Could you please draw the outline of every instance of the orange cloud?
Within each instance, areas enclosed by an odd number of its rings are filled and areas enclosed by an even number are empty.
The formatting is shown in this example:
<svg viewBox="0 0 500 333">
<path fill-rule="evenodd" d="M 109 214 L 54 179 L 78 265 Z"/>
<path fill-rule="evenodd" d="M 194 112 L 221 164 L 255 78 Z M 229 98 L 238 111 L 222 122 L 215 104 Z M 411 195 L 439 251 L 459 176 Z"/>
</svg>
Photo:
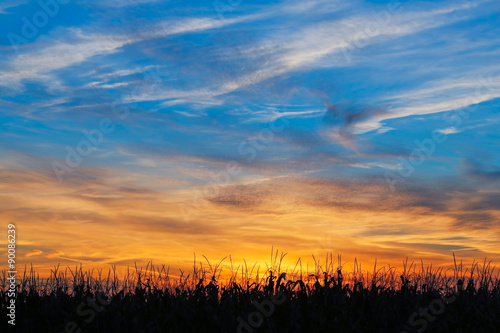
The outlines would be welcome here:
<svg viewBox="0 0 500 333">
<path fill-rule="evenodd" d="M 64 255 L 64 253 L 60 251 L 54 251 L 47 254 L 47 256 L 45 257 L 50 258 L 57 258 L 63 255 Z"/>
<path fill-rule="evenodd" d="M 15 175 L 19 182 L 17 186 L 9 182 L 0 184 L 0 212 L 4 220 L 15 222 L 22 232 L 22 241 L 29 245 L 31 251 L 27 257 L 32 258 L 35 267 L 46 269 L 57 264 L 68 265 L 81 262 L 88 267 L 105 267 L 112 263 L 123 266 L 146 262 L 151 259 L 156 262 L 184 269 L 191 267 L 193 253 L 206 256 L 215 262 L 230 254 L 235 263 L 243 264 L 243 258 L 249 263 L 267 260 L 272 246 L 289 253 L 283 263 L 294 266 L 298 258 L 313 264 L 312 255 L 323 258 L 326 252 L 340 253 L 347 262 L 357 259 L 364 264 L 371 265 L 376 257 L 380 264 L 398 265 L 405 257 L 441 264 L 451 263 L 453 251 L 461 258 L 491 259 L 494 264 L 500 264 L 500 251 L 497 245 L 500 227 L 493 222 L 500 218 L 500 211 L 492 204 L 499 196 L 499 191 L 476 192 L 419 187 L 409 183 L 406 188 L 391 192 L 384 181 L 368 181 L 361 179 L 319 179 L 295 177 L 270 177 L 240 181 L 235 184 L 219 187 L 218 191 L 200 199 L 198 204 L 193 204 L 193 191 L 188 188 L 172 188 L 150 176 L 115 170 L 83 170 L 87 177 L 81 178 L 76 169 L 63 184 L 43 172 L 19 170 L 4 173 Z M 185 221 L 178 205 L 187 201 L 195 212 L 191 220 Z M 38 194 L 43 187 L 44 197 Z M 47 256 L 41 256 L 40 247 Z"/>
<path fill-rule="evenodd" d="M 37 250 L 33 250 L 31 251 L 25 255 L 27 256 L 25 257 L 30 257 L 40 255 L 44 252 L 43 251 Z"/>
</svg>

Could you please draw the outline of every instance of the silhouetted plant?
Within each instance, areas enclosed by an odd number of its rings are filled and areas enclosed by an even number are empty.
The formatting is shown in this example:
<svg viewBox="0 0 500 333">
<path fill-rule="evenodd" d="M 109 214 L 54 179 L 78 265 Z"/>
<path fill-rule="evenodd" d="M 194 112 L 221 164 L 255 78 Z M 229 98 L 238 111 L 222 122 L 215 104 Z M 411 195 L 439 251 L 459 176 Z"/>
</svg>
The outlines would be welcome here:
<svg viewBox="0 0 500 333">
<path fill-rule="evenodd" d="M 299 260 L 293 271 L 282 271 L 281 263 L 285 254 L 272 254 L 266 275 L 260 277 L 258 267 L 253 278 L 254 264 L 249 275 L 247 264 L 234 268 L 230 257 L 229 279 L 224 283 L 220 282 L 225 258 L 214 266 L 206 259 L 208 267 L 194 261 L 193 270 L 187 274 L 183 271 L 176 277 L 171 276 L 169 268 L 148 263 L 145 270 L 136 266 L 121 278 L 116 275 L 116 266 L 112 266 L 105 276 L 101 270 L 84 270 L 82 265 L 62 270 L 58 264 L 47 279 L 41 279 L 32 267 L 24 272 L 17 287 L 17 332 L 64 332 L 66 324 L 73 321 L 82 332 L 236 332 L 241 322 L 237 318 L 247 318 L 252 312 L 265 311 L 262 322 L 254 332 L 416 332 L 419 327 L 408 320 L 411 314 L 440 300 L 445 300 L 443 312 L 427 323 L 426 332 L 498 332 L 500 327 L 500 282 L 497 270 L 485 261 L 481 266 L 475 261 L 469 269 L 455 261 L 455 267 L 451 271 L 422 265 L 418 271 L 413 263 L 403 262 L 403 271 L 398 273 L 394 267 L 377 269 L 376 262 L 372 273 L 362 271 L 356 260 L 352 272 L 344 271 L 340 256 L 334 263 L 331 253 L 324 264 L 315 258 L 315 272 L 296 271 Z M 4 270 L 0 291 L 0 315 L 6 319 L 7 285 Z M 284 298 L 283 303 L 275 304 L 271 311 L 270 301 L 279 296 Z M 256 304 L 267 304 L 268 308 L 259 309 Z M 5 319 L 0 326 L 3 332 L 7 324 Z"/>
</svg>

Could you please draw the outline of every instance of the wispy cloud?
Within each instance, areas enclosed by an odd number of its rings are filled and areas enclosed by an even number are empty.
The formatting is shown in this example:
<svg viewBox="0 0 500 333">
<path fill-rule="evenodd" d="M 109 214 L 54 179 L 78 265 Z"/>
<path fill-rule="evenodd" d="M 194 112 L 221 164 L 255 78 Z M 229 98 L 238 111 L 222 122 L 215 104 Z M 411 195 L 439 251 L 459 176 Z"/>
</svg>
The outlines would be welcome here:
<svg viewBox="0 0 500 333">
<path fill-rule="evenodd" d="M 251 85 L 255 85 L 275 77 L 307 68 L 309 70 L 316 68 L 344 66 L 351 66 L 343 57 L 334 58 L 334 54 L 341 55 L 351 48 L 359 48 L 358 44 L 365 46 L 392 38 L 396 38 L 460 21 L 472 17 L 465 11 L 477 5 L 463 4 L 427 11 L 420 11 L 406 12 L 390 15 L 390 21 L 374 32 L 369 34 L 363 31 L 364 27 L 363 22 L 370 22 L 376 20 L 368 13 L 331 21 L 327 20 L 314 24 L 308 25 L 299 31 L 293 31 L 284 43 L 278 32 L 275 36 L 253 45 L 245 46 L 245 51 L 236 53 L 238 57 L 244 55 L 250 58 L 255 57 L 257 62 L 263 54 L 268 54 L 267 61 L 256 69 L 250 72 L 239 75 L 213 87 L 200 89 L 180 91 L 176 90 L 170 90 L 165 94 L 150 95 L 138 98 L 137 101 L 167 100 L 164 105 L 169 106 L 179 103 L 197 103 L 201 101 L 215 101 L 217 97 L 234 92 Z M 450 17 L 446 15 L 450 13 L 461 13 Z M 257 53 L 251 50 L 260 50 Z"/>
<path fill-rule="evenodd" d="M 454 127 L 448 127 L 450 128 L 447 128 L 443 129 L 437 131 L 446 135 L 451 134 L 453 134 L 459 133 L 461 132 Z"/>
<path fill-rule="evenodd" d="M 476 77 L 469 76 L 446 81 L 430 82 L 426 83 L 426 87 L 421 89 L 416 89 L 404 95 L 396 96 L 390 100 L 397 105 L 403 104 L 408 105 L 390 109 L 388 114 L 378 115 L 369 120 L 358 125 L 356 130 L 357 134 L 380 128 L 384 120 L 404 117 L 416 115 L 424 115 L 443 112 L 453 110 L 461 109 L 500 97 L 500 76 L 491 74 L 487 75 L 478 73 Z"/>
<path fill-rule="evenodd" d="M 0 5 L 0 14 L 9 14 L 9 13 L 8 9 L 16 7 L 24 4 L 30 2 L 27 0 L 4 0 Z"/>
<path fill-rule="evenodd" d="M 194 32 L 198 32 L 211 29 L 219 28 L 253 18 L 253 16 L 236 19 L 221 20 L 206 18 L 196 18 L 180 19 L 152 24 L 147 30 L 137 32 L 133 34 L 122 34 L 108 35 L 88 33 L 81 29 L 73 29 L 69 31 L 72 38 L 72 43 L 60 42 L 53 46 L 43 47 L 15 56 L 9 61 L 10 70 L 0 73 L 1 85 L 8 87 L 15 87 L 19 89 L 23 80 L 52 81 L 52 85 L 57 85 L 54 81 L 55 77 L 52 72 L 85 62 L 93 57 L 114 53 L 124 46 L 155 38 L 160 38 L 173 35 Z"/>
</svg>

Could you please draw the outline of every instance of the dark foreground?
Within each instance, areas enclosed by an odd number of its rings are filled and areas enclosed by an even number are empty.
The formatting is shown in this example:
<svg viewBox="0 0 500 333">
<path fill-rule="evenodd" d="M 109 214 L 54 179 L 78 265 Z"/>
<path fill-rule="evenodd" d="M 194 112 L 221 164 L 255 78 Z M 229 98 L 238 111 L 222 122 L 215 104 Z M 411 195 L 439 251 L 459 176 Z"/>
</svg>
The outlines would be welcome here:
<svg viewBox="0 0 500 333">
<path fill-rule="evenodd" d="M 180 279 L 174 283 L 157 268 L 158 275 L 136 270 L 134 278 L 119 280 L 114 276 L 96 279 L 81 271 L 71 272 L 72 276 L 65 280 L 64 275 L 54 272 L 54 277 L 41 287 L 33 277 L 24 279 L 17 287 L 15 331 L 8 323 L 7 290 L 4 286 L 0 293 L 1 332 L 246 332 L 500 332 L 500 281 L 492 276 L 493 271 L 487 265 L 463 272 L 460 267 L 448 275 L 441 270 L 423 269 L 419 274 L 410 272 L 396 273 L 393 269 L 376 271 L 372 274 L 346 273 L 339 269 L 308 276 L 303 279 L 288 279 L 285 273 L 267 271 L 267 277 L 260 279 L 244 279 L 237 283 L 232 277 L 224 286 L 216 282 L 215 274 L 208 279 L 198 278 L 201 272 L 193 271 L 192 278 Z"/>
</svg>

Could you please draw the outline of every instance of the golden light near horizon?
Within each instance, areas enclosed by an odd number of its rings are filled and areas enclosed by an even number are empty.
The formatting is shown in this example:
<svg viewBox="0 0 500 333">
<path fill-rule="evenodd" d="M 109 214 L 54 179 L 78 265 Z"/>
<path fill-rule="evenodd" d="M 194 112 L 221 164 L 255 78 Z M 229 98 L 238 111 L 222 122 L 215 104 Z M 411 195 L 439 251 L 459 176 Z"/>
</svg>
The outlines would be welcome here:
<svg viewBox="0 0 500 333">
<path fill-rule="evenodd" d="M 178 218 L 178 204 L 183 193 L 189 195 L 189 191 L 182 190 L 169 201 L 167 193 L 140 189 L 137 183 L 126 185 L 139 190 L 135 194 L 113 184 L 113 178 L 105 179 L 109 184 L 83 184 L 76 188 L 53 185 L 32 179 L 23 186 L 17 185 L 2 194 L 2 202 L 11 202 L 11 207 L 4 215 L 8 221 L 18 221 L 19 254 L 26 264 L 32 263 L 43 276 L 47 276 L 56 264 L 72 267 L 81 263 L 89 269 L 96 267 L 107 269 L 114 263 L 124 272 L 126 266 L 143 265 L 150 261 L 171 266 L 173 271 L 190 269 L 195 252 L 200 259 L 204 255 L 214 262 L 230 255 L 237 264 L 258 262 L 264 268 L 272 246 L 288 253 L 283 266 L 292 269 L 300 257 L 304 266 L 314 267 L 313 255 L 322 261 L 327 253 L 342 254 L 348 267 L 355 258 L 368 269 L 375 261 L 400 268 L 403 260 L 408 256 L 412 260 L 444 265 L 451 265 L 453 252 L 466 261 L 487 257 L 495 264 L 499 263 L 494 234 L 457 228 L 452 233 L 456 219 L 454 214 L 435 213 L 424 207 L 405 207 L 416 198 L 403 198 L 397 193 L 391 194 L 386 204 L 380 204 L 375 193 L 382 193 L 383 186 L 354 184 L 350 187 L 334 182 L 319 182 L 288 177 L 281 177 L 247 184 L 220 186 L 219 195 L 205 200 L 191 220 L 187 222 Z M 42 198 L 33 193 L 36 187 L 43 187 L 48 195 Z M 23 200 L 31 201 L 31 210 L 22 209 Z M 366 191 L 361 197 L 355 193 L 362 186 Z M 97 192 L 106 192 L 106 200 L 99 196 Z M 468 239 L 467 246 L 462 245 L 464 239 Z M 263 192 L 262 199 L 255 199 Z M 16 196 L 24 199 L 16 202 Z"/>
</svg>

